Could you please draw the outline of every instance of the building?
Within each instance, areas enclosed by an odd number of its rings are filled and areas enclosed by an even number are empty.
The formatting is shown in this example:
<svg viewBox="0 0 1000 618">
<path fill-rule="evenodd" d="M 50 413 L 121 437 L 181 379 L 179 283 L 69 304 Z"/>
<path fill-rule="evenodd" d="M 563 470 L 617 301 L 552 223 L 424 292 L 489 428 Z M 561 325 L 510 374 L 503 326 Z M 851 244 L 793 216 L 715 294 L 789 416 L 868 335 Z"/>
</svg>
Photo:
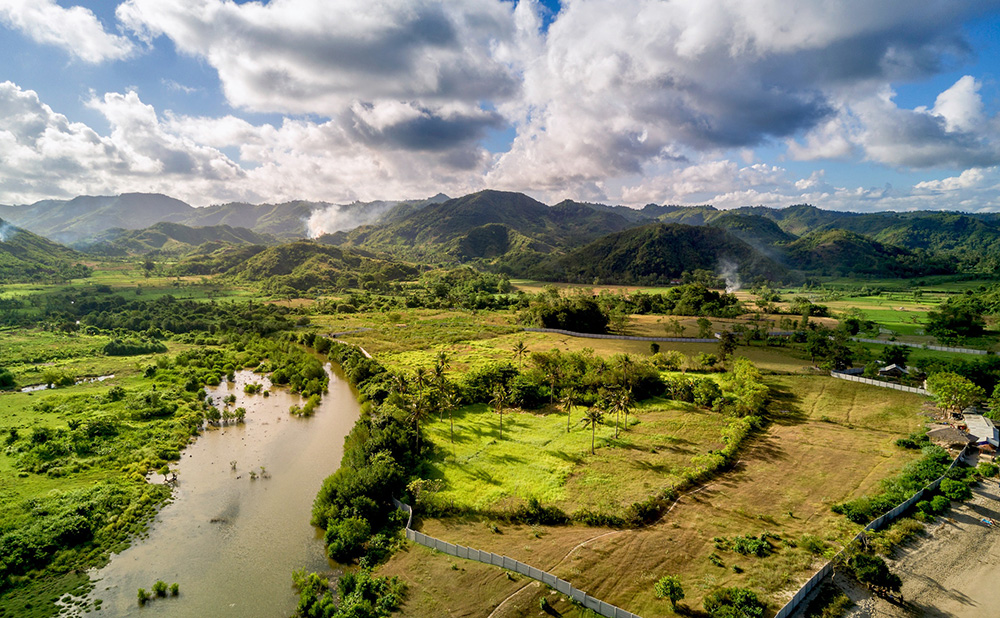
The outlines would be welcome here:
<svg viewBox="0 0 1000 618">
<path fill-rule="evenodd" d="M 993 421 L 981 414 L 967 413 L 963 413 L 963 420 L 967 428 L 967 433 L 975 439 L 975 444 L 980 445 L 984 445 L 989 444 L 995 448 L 1000 446 L 1000 432 L 993 422 Z"/>
<path fill-rule="evenodd" d="M 896 364 L 891 364 L 883 368 L 879 369 L 879 377 L 893 377 L 898 378 L 910 375 L 909 370 L 904 366 Z"/>
</svg>

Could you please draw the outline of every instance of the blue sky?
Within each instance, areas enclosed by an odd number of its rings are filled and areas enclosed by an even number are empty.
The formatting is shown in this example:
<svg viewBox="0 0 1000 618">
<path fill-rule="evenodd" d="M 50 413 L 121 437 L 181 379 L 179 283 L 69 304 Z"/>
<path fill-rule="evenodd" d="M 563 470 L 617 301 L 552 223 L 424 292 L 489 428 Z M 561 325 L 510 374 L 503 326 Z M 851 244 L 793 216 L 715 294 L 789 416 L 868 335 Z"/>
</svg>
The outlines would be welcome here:
<svg viewBox="0 0 1000 618">
<path fill-rule="evenodd" d="M 336 202 L 421 197 L 440 192 L 456 195 L 485 188 L 523 191 L 551 203 L 567 198 L 640 206 L 647 203 L 785 206 L 804 202 L 842 210 L 999 210 L 1000 2 L 797 2 L 704 0 L 575 0 L 571 2 L 384 0 L 273 0 L 265 3 L 222 0 L 132 0 L 100 2 L 0 0 L 0 204 L 133 191 L 160 191 L 199 205 L 236 200 L 259 202 L 310 199 Z"/>
</svg>

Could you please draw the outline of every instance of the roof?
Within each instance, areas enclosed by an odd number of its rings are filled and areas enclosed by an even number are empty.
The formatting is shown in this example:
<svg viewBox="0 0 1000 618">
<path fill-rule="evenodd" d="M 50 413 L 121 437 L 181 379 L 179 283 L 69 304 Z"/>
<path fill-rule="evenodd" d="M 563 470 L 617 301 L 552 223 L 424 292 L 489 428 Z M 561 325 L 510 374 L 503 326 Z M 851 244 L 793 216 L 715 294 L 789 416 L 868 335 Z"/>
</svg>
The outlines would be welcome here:
<svg viewBox="0 0 1000 618">
<path fill-rule="evenodd" d="M 979 414 L 964 414 L 963 419 L 968 429 L 968 433 L 975 438 L 977 444 L 991 443 L 996 446 L 1000 437 L 997 429 L 993 422 L 988 418 Z"/>
<path fill-rule="evenodd" d="M 897 364 L 891 364 L 879 370 L 879 374 L 897 373 L 908 374 L 909 370 L 904 366 Z"/>
<path fill-rule="evenodd" d="M 927 435 L 929 439 L 935 442 L 947 445 L 958 444 L 967 444 L 976 440 L 967 433 L 956 428 L 949 426 L 930 431 Z"/>
</svg>

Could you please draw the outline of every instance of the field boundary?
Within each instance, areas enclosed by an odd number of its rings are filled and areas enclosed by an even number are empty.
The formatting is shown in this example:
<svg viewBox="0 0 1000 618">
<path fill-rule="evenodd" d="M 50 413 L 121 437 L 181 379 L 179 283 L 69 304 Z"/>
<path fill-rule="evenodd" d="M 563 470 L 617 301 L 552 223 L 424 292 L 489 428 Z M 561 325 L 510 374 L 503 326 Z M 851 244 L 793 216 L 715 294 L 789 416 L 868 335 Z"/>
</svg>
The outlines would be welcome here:
<svg viewBox="0 0 1000 618">
<path fill-rule="evenodd" d="M 677 337 L 659 337 L 639 336 L 617 335 L 575 332 L 561 329 L 535 328 L 530 328 L 526 327 L 521 330 L 531 332 L 552 333 L 561 334 L 574 337 L 600 339 L 611 339 L 641 341 L 662 342 L 712 343 L 716 343 L 719 341 L 714 338 L 710 339 Z"/>
<path fill-rule="evenodd" d="M 805 598 L 829 575 L 844 556 L 846 551 L 853 543 L 862 539 L 866 533 L 877 530 L 884 525 L 893 521 L 917 503 L 927 493 L 937 490 L 941 482 L 947 475 L 943 474 L 890 511 L 870 522 L 839 552 L 816 573 L 799 589 L 790 601 L 775 614 L 774 618 L 787 618 L 793 614 Z M 948 471 L 955 467 L 965 456 L 969 448 L 968 444 L 952 462 L 949 466 Z"/>
<path fill-rule="evenodd" d="M 938 351 L 979 355 L 986 355 L 989 353 L 984 350 L 926 344 L 903 342 L 852 337 L 851 339 L 856 342 L 885 345 L 895 345 L 921 349 L 926 349 Z"/>
<path fill-rule="evenodd" d="M 860 383 L 912 393 L 929 396 L 931 394 L 926 389 L 914 387 L 857 376 L 831 370 L 830 375 L 835 378 Z"/>
<path fill-rule="evenodd" d="M 595 598 L 574 587 L 570 583 L 551 574 L 506 556 L 446 542 L 416 531 L 411 528 L 413 515 L 411 506 L 393 498 L 396 508 L 407 513 L 408 518 L 405 530 L 406 538 L 419 544 L 459 558 L 468 559 L 514 571 L 544 584 L 588 608 L 607 618 L 641 618 L 637 615 Z"/>
</svg>

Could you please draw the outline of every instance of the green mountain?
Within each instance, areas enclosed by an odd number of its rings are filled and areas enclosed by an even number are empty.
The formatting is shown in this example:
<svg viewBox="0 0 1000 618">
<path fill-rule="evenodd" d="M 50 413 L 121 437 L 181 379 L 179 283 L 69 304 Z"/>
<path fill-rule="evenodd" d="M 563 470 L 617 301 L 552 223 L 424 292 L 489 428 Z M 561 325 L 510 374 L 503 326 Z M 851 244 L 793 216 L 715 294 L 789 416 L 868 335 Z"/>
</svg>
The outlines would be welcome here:
<svg viewBox="0 0 1000 618">
<path fill-rule="evenodd" d="M 786 244 L 795 240 L 796 236 L 783 230 L 772 220 L 759 215 L 749 215 L 727 212 L 717 217 L 713 218 L 708 225 L 728 230 L 732 235 L 759 249 L 763 247 L 773 247 Z"/>
<path fill-rule="evenodd" d="M 200 227 L 191 227 L 174 223 L 162 222 L 141 230 L 127 230 L 119 228 L 108 230 L 92 238 L 86 239 L 75 244 L 77 248 L 95 255 L 109 256 L 142 255 L 153 253 L 178 255 L 189 253 L 206 243 L 215 243 L 239 245 L 268 245 L 277 244 L 278 240 L 271 235 L 259 234 L 244 228 L 234 228 L 227 225 Z"/>
<path fill-rule="evenodd" d="M 237 281 L 265 283 L 268 290 L 277 291 L 284 287 L 302 291 L 316 289 L 357 287 L 367 281 L 394 281 L 415 279 L 419 274 L 418 269 L 410 265 L 369 257 L 350 250 L 320 244 L 313 241 L 298 241 L 264 249 L 228 269 L 224 275 Z"/>
<path fill-rule="evenodd" d="M 665 284 L 681 277 L 682 273 L 702 269 L 717 272 L 732 270 L 744 281 L 760 278 L 771 280 L 788 280 L 791 275 L 786 268 L 720 228 L 691 226 L 679 224 L 654 224 L 611 234 L 564 255 L 551 257 L 512 274 L 547 280 L 589 283 L 593 282 L 648 285 Z"/>
<path fill-rule="evenodd" d="M 90 269 L 80 263 L 84 256 L 73 250 L 23 229 L 13 226 L 0 218 L 0 282 L 20 282 L 75 278 L 89 275 Z"/>
<path fill-rule="evenodd" d="M 520 193 L 487 190 L 417 209 L 389 224 L 364 226 L 342 235 L 327 240 L 341 245 L 359 247 L 409 258 L 468 259 L 493 256 L 516 249 L 525 249 L 545 253 L 591 241 L 605 234 L 634 226 L 634 222 L 611 210 L 596 209 L 584 204 L 566 201 L 551 207 Z"/>
<path fill-rule="evenodd" d="M 112 228 L 141 229 L 161 221 L 181 219 L 195 209 L 182 201 L 160 194 L 127 193 L 117 196 L 82 196 L 67 200 L 46 200 L 23 206 L 0 206 L 0 215 L 15 225 L 59 242 L 70 244 Z"/>
<path fill-rule="evenodd" d="M 833 229 L 808 234 L 788 244 L 785 248 L 786 262 L 799 270 L 827 275 L 848 276 L 853 274 L 876 275 L 884 277 L 907 277 L 949 273 L 954 272 L 954 267 L 943 260 L 932 257 L 923 252 L 916 253 L 904 248 L 885 244 L 847 230 Z"/>
</svg>

